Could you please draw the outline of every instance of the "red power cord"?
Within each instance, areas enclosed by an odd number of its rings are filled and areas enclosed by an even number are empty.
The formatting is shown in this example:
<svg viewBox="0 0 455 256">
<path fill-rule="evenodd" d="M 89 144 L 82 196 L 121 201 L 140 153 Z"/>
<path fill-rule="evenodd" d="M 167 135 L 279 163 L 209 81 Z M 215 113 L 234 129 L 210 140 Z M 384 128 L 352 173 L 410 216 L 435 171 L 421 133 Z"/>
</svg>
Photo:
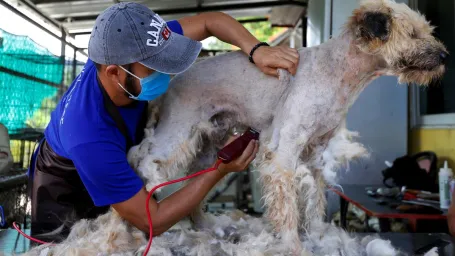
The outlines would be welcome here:
<svg viewBox="0 0 455 256">
<path fill-rule="evenodd" d="M 146 209 L 149 225 L 149 241 L 145 250 L 143 256 L 146 256 L 148 253 L 152 244 L 153 237 L 152 222 L 149 206 L 150 199 L 154 192 L 155 191 L 160 188 L 164 186 L 165 186 L 186 180 L 193 178 L 202 174 L 217 170 L 219 166 L 222 162 L 221 160 L 218 160 L 214 166 L 214 167 L 204 170 L 198 172 L 181 178 L 160 184 L 154 187 L 149 191 L 148 196 L 146 202 Z M 54 246 L 55 244 L 50 243 L 39 240 L 27 235 L 22 231 L 20 229 L 14 221 L 13 223 L 13 227 L 22 235 L 29 240 L 43 244 L 48 244 Z"/>
<path fill-rule="evenodd" d="M 147 255 L 152 244 L 153 237 L 152 222 L 149 206 L 150 198 L 154 192 L 156 190 L 161 187 L 179 182 L 195 177 L 202 174 L 216 170 L 217 170 L 222 161 L 218 159 L 214 167 L 204 170 L 198 172 L 188 176 L 178 179 L 160 184 L 151 189 L 148 195 L 146 202 L 146 207 L 147 215 L 149 223 L 149 241 L 147 246 L 143 254 L 143 256 Z"/>
<path fill-rule="evenodd" d="M 32 241 L 37 242 L 43 244 L 49 244 L 53 246 L 56 245 L 51 243 L 50 243 L 39 240 L 30 236 L 29 236 L 22 231 L 17 225 L 16 222 L 13 222 L 13 227 L 22 235 L 26 238 Z"/>
</svg>

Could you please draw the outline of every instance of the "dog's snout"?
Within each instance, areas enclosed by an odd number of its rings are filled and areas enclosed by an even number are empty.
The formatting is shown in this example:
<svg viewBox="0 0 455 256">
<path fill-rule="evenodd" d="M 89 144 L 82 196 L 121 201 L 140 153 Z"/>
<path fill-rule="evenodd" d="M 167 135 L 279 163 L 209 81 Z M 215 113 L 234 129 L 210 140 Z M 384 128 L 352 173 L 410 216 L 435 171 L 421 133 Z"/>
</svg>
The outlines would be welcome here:
<svg viewBox="0 0 455 256">
<path fill-rule="evenodd" d="M 445 63 L 447 59 L 449 54 L 445 51 L 441 51 L 439 55 L 440 63 L 445 64 Z"/>
</svg>

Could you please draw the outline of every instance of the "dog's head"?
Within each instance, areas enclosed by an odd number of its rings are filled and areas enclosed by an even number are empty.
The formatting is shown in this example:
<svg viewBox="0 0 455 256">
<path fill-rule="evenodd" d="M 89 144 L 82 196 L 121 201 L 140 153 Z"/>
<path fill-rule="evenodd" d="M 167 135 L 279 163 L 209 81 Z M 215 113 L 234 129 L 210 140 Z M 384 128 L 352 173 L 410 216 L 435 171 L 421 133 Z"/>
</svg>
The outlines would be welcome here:
<svg viewBox="0 0 455 256">
<path fill-rule="evenodd" d="M 433 36 L 433 27 L 427 22 L 423 16 L 406 5 L 397 3 L 391 0 L 363 0 L 359 8 L 354 11 L 346 27 L 347 31 L 353 36 L 354 43 L 362 51 L 369 54 L 377 55 L 384 59 L 387 66 L 386 73 L 390 75 L 398 76 L 400 82 L 405 83 L 415 83 L 423 85 L 428 85 L 432 80 L 441 78 L 445 71 L 445 62 L 448 56 L 448 53 L 444 45 Z"/>
</svg>

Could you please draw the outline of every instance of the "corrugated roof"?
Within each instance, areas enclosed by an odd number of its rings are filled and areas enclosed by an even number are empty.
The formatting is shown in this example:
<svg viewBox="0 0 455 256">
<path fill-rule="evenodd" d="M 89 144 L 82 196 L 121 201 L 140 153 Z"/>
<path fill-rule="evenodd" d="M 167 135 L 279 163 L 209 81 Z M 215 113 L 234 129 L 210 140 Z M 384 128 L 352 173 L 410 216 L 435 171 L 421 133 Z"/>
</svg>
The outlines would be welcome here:
<svg viewBox="0 0 455 256">
<path fill-rule="evenodd" d="M 285 7 L 289 8 L 290 6 L 301 7 L 306 6 L 307 0 L 209 0 L 132 0 L 147 6 L 159 14 L 166 20 L 178 19 L 184 16 L 192 15 L 206 11 L 222 11 L 236 18 L 249 17 L 270 17 L 273 8 Z M 90 32 L 97 15 L 111 5 L 121 1 L 115 0 L 67 0 L 63 1 L 59 0 L 16 0 L 30 6 L 56 22 L 63 25 L 68 33 Z"/>
</svg>

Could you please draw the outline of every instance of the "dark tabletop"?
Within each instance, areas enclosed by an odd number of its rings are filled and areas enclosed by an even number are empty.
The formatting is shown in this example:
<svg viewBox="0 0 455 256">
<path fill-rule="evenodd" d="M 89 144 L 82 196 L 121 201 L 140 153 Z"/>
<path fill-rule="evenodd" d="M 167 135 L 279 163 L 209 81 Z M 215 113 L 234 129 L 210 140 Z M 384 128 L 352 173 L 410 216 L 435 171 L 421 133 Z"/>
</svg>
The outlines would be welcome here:
<svg viewBox="0 0 455 256">
<path fill-rule="evenodd" d="M 382 186 L 354 185 L 342 185 L 343 191 L 336 187 L 332 189 L 343 198 L 364 211 L 370 216 L 386 218 L 405 218 L 428 219 L 446 219 L 446 211 L 444 210 L 440 211 L 427 208 L 426 212 L 418 211 L 405 211 L 397 210 L 396 207 L 401 202 L 393 198 L 381 197 L 376 198 L 368 195 L 367 192 L 367 188 L 371 188 L 376 189 Z M 379 199 L 386 203 L 381 204 L 376 201 Z"/>
<path fill-rule="evenodd" d="M 409 255 L 418 256 L 414 252 L 423 246 L 430 245 L 430 250 L 432 246 L 431 243 L 440 239 L 449 243 L 449 244 L 439 250 L 439 256 L 451 256 L 455 255 L 454 242 L 450 236 L 446 234 L 436 234 L 414 233 L 377 233 L 373 235 L 378 235 L 384 239 L 390 240 L 393 246 L 401 251 L 406 253 Z M 2 252 L 7 255 L 11 255 L 14 253 L 19 254 L 28 251 L 29 247 L 29 241 L 13 229 L 9 229 L 5 230 L 0 230 L 0 256 Z M 369 233 L 356 233 L 353 235 L 360 237 L 373 234 Z M 30 233 L 29 230 L 25 230 L 26 235 Z"/>
</svg>

